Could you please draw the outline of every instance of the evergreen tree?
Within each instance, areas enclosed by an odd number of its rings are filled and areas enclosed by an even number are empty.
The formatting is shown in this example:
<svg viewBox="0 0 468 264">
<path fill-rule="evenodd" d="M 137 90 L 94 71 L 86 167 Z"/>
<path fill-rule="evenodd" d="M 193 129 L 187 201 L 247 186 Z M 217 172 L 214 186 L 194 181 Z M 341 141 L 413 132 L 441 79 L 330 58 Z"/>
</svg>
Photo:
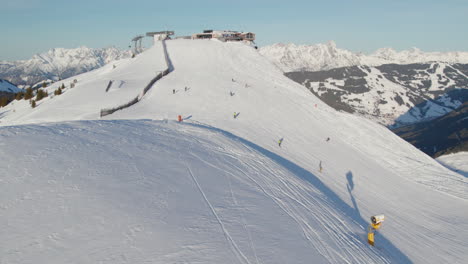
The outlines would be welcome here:
<svg viewBox="0 0 468 264">
<path fill-rule="evenodd" d="M 15 99 L 18 100 L 19 100 L 23 99 L 24 95 L 24 92 L 19 92 L 15 95 Z"/>
<path fill-rule="evenodd" d="M 42 87 L 45 88 L 47 87 L 47 83 L 45 81 L 42 83 Z"/>
<path fill-rule="evenodd" d="M 31 102 L 31 107 L 34 108 L 36 107 L 36 102 L 37 101 L 33 100 Z"/>
<path fill-rule="evenodd" d="M 24 96 L 24 99 L 27 100 L 31 99 L 33 96 L 33 91 L 31 87 L 28 87 L 26 90 L 26 92 Z"/>
<path fill-rule="evenodd" d="M 8 98 L 6 96 L 2 96 L 1 98 L 0 96 L 0 107 L 2 107 L 6 106 L 9 102 Z"/>
<path fill-rule="evenodd" d="M 39 89 L 37 92 L 36 97 L 36 101 L 39 101 L 45 97 L 47 97 L 47 92 L 44 90 L 43 89 Z"/>
<path fill-rule="evenodd" d="M 58 89 L 54 91 L 54 95 L 61 95 L 62 93 L 62 91 L 60 87 Z"/>
</svg>

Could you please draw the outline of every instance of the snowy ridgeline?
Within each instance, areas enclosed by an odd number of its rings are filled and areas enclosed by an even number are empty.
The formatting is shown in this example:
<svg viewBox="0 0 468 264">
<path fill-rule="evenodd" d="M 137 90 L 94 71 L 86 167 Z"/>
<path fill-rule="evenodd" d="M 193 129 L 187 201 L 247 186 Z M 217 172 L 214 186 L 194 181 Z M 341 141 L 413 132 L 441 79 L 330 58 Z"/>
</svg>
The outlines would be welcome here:
<svg viewBox="0 0 468 264">
<path fill-rule="evenodd" d="M 113 47 L 97 49 L 82 47 L 72 49 L 56 48 L 43 53 L 34 55 L 31 59 L 27 60 L 13 61 L 0 61 L 0 78 L 6 79 L 19 86 L 31 86 L 46 80 L 51 80 L 55 81 L 67 78 L 81 73 L 90 71 L 99 68 L 112 61 L 131 57 L 131 52 L 127 50 L 123 51 Z"/>
<path fill-rule="evenodd" d="M 134 105 L 98 120 L 100 109 L 125 103 L 138 95 L 155 75 L 166 68 L 163 49 L 160 43 L 135 57 L 74 77 L 79 81 L 74 88 L 67 87 L 62 95 L 43 99 L 32 109 L 26 101 L 16 101 L 0 109 L 0 174 L 6 176 L 1 179 L 0 220 L 5 221 L 0 248 L 1 261 L 8 263 L 67 262 L 138 263 L 324 263 L 437 263 L 462 262 L 468 258 L 468 212 L 468 183 L 466 178 L 445 168 L 383 127 L 365 119 L 333 110 L 302 86 L 290 80 L 255 50 L 242 44 L 203 40 L 176 40 L 166 42 L 174 70 L 160 80 Z M 384 213 L 387 219 L 376 238 L 376 248 L 368 247 L 366 240 L 366 230 L 370 215 Z M 183 123 L 174 123 L 178 115 L 184 119 Z M 18 157 L 22 157 L 22 167 L 16 166 Z M 277 142 L 284 138 L 280 148 Z"/>
<path fill-rule="evenodd" d="M 343 49 L 338 49 L 334 41 L 329 41 L 328 43 L 311 45 L 279 44 L 275 44 L 261 48 L 260 53 L 270 60 L 285 72 L 302 71 L 300 70 L 311 71 L 318 71 L 327 70 L 335 68 L 364 65 L 365 66 L 376 66 L 386 64 L 407 64 L 436 62 L 459 63 L 468 63 L 468 52 L 424 52 L 416 48 L 410 50 L 396 51 L 390 48 L 382 48 L 369 55 L 353 52 Z"/>
</svg>

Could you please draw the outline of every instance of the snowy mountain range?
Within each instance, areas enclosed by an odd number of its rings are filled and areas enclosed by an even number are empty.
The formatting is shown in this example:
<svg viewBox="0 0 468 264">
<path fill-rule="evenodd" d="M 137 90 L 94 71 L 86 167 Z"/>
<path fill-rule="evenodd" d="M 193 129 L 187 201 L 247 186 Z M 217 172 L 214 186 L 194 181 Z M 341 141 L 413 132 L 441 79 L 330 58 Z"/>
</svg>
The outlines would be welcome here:
<svg viewBox="0 0 468 264">
<path fill-rule="evenodd" d="M 36 102 L 34 108 L 28 100 L 16 100 L 0 109 L 0 168 L 2 175 L 0 187 L 0 218 L 2 222 L 0 249 L 1 262 L 10 263 L 322 263 L 463 263 L 468 257 L 468 178 L 446 168 L 384 127 L 364 118 L 334 110 L 301 85 L 284 76 L 282 71 L 251 47 L 242 43 L 178 39 L 164 42 L 155 41 L 154 46 L 133 58 L 124 59 L 62 81 L 66 86 L 60 94 L 54 93 L 62 82 L 55 83 L 43 89 L 50 95 Z M 368 229 L 371 215 L 384 214 L 385 220 L 375 236 L 375 248 L 368 244 Z M 102 117 L 102 109 L 120 109 Z M 22 165 L 16 165 L 20 156 Z"/>
<path fill-rule="evenodd" d="M 47 52 L 35 55 L 30 60 L 10 61 L 0 61 L 0 77 L 9 81 L 18 86 L 30 86 L 35 84 L 44 80 L 52 80 L 56 81 L 98 68 L 112 61 L 130 57 L 131 51 L 123 51 L 113 47 L 98 49 L 82 47 L 72 49 L 56 48 L 52 49 Z"/>
<path fill-rule="evenodd" d="M 441 132 L 424 130 L 420 127 L 445 130 L 442 123 L 446 125 L 448 119 L 442 117 L 448 115 L 468 101 L 468 52 L 423 52 L 417 48 L 398 52 L 389 48 L 380 49 L 369 55 L 338 49 L 334 42 L 305 46 L 277 44 L 262 48 L 260 52 L 285 72 L 286 76 L 303 85 L 330 106 L 336 109 L 365 117 L 395 129 L 407 125 L 398 134 L 431 156 L 437 156 L 457 150 L 466 150 L 466 139 L 454 138 Z M 463 126 L 453 124 L 451 132 L 454 136 L 463 134 Z M 434 124 L 427 121 L 435 119 Z M 419 126 L 418 122 L 426 121 Z"/>
<path fill-rule="evenodd" d="M 468 64 L 455 64 L 436 62 L 432 63 L 398 64 L 386 64 L 378 66 L 353 66 L 313 72 L 303 71 L 284 73 L 291 79 L 305 86 L 313 93 L 335 109 L 357 114 L 376 121 L 382 124 L 395 127 L 432 119 L 443 115 L 461 106 L 468 98 Z"/>
<path fill-rule="evenodd" d="M 468 63 L 468 52 L 424 52 L 416 48 L 410 50 L 396 51 L 390 48 L 382 48 L 369 55 L 353 52 L 343 49 L 337 48 L 335 41 L 329 41 L 328 43 L 311 45 L 276 44 L 259 48 L 261 54 L 267 58 L 280 68 L 283 72 L 304 71 L 319 71 L 342 67 L 366 65 L 367 66 L 376 66 L 384 64 L 409 64 L 435 62 L 458 63 Z"/>
</svg>

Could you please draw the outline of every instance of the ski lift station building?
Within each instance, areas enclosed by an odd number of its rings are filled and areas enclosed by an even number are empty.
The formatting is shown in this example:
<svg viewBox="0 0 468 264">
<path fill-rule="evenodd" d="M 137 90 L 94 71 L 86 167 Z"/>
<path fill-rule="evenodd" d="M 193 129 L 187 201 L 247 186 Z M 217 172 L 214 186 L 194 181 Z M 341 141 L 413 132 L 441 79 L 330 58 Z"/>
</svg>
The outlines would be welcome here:
<svg viewBox="0 0 468 264">
<path fill-rule="evenodd" d="M 154 41 L 159 41 L 168 39 L 170 36 L 174 35 L 174 31 L 160 31 L 158 32 L 148 32 L 147 31 L 146 36 L 153 37 Z"/>
<path fill-rule="evenodd" d="M 251 32 L 226 31 L 204 30 L 203 33 L 199 33 L 195 34 L 192 35 L 192 39 L 210 39 L 215 38 L 224 41 L 246 41 L 253 42 L 255 39 L 255 34 Z"/>
</svg>

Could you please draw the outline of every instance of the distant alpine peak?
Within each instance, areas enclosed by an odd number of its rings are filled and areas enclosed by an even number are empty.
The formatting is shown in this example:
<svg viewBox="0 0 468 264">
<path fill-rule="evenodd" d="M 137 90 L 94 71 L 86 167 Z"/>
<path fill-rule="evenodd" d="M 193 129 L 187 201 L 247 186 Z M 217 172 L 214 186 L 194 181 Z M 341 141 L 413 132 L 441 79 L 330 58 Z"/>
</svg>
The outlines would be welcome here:
<svg viewBox="0 0 468 264">
<path fill-rule="evenodd" d="M 114 60 L 123 57 L 129 57 L 129 51 L 122 51 L 114 47 L 100 48 L 91 48 L 84 46 L 79 46 L 81 47 L 68 49 L 66 48 L 54 48 L 42 53 L 34 55 L 31 60 L 41 60 L 39 61 L 48 60 L 59 61 L 65 59 L 82 59 L 87 58 L 85 59 L 97 58 L 95 59 L 103 58 L 105 63 L 111 62 L 108 59 Z M 70 63 L 72 62 L 66 61 L 62 61 L 66 63 Z"/>
<path fill-rule="evenodd" d="M 261 48 L 260 53 L 271 60 L 275 64 L 284 71 L 287 72 L 299 70 L 309 70 L 316 71 L 340 67 L 357 65 L 361 65 L 361 54 L 338 48 L 335 42 L 331 40 L 325 43 L 321 43 L 312 45 L 298 45 L 290 43 L 288 44 L 275 44 Z"/>
<path fill-rule="evenodd" d="M 69 77 L 101 67 L 113 61 L 130 57 L 132 52 L 128 50 L 121 50 L 115 47 L 99 48 L 91 48 L 84 46 L 69 49 L 65 48 L 54 48 L 42 53 L 34 55 L 31 59 L 27 60 L 11 61 L 0 61 L 0 77 L 8 80 L 17 85 L 32 85 L 35 83 L 40 82 L 46 79 L 57 80 Z"/>
<path fill-rule="evenodd" d="M 389 47 L 381 48 L 372 53 L 367 55 L 360 52 L 354 52 L 344 49 L 339 49 L 334 40 L 327 41 L 329 42 L 310 45 L 282 44 L 275 44 L 261 48 L 260 53 L 271 60 L 275 64 L 285 72 L 289 72 L 301 70 L 314 71 L 328 70 L 334 68 L 363 65 L 372 66 L 378 66 L 384 64 L 404 64 L 434 62 L 464 63 L 468 63 L 468 52 L 461 52 L 457 51 L 451 52 L 425 52 L 415 47 L 408 50 L 397 51 Z"/>
</svg>

